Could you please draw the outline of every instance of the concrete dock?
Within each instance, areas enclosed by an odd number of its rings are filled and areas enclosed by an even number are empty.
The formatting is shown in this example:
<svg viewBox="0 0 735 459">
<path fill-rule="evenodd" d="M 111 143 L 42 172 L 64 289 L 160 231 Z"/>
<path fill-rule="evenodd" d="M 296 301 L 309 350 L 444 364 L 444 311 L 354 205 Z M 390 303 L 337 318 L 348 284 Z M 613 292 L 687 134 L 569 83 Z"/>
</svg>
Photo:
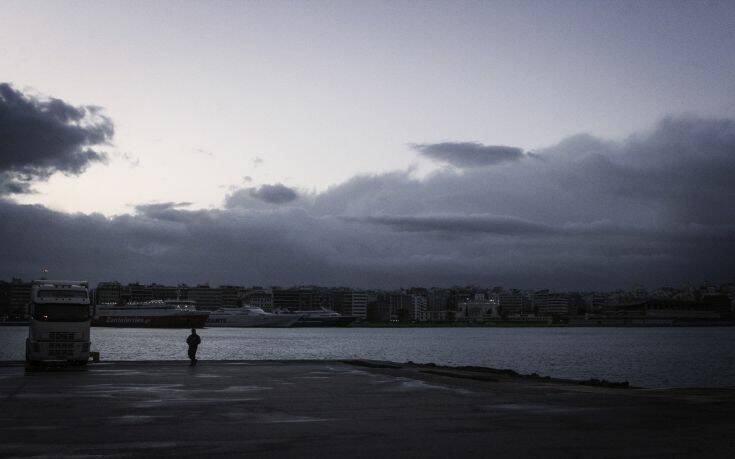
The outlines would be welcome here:
<svg viewBox="0 0 735 459">
<path fill-rule="evenodd" d="M 620 389 L 522 377 L 500 372 L 425 366 L 326 361 L 252 361 L 203 362 L 192 368 L 185 362 L 119 362 L 92 364 L 86 370 L 54 369 L 27 372 L 22 364 L 0 364 L 0 457 L 196 456 L 311 457 L 361 456 L 366 457 L 735 457 L 735 389 L 665 390 Z"/>
</svg>

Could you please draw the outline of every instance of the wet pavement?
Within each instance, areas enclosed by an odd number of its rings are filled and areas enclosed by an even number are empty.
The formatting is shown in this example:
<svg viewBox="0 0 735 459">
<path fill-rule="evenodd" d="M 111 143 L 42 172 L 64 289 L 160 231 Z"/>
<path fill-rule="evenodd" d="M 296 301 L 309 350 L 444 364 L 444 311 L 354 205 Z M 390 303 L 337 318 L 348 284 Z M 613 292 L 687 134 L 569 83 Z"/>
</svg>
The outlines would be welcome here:
<svg viewBox="0 0 735 459">
<path fill-rule="evenodd" d="M 21 364 L 0 364 L 0 457 L 192 456 L 323 457 L 349 456 L 366 457 L 494 457 L 657 457 L 735 457 L 735 390 L 659 390 L 617 389 L 409 365 L 365 366 L 333 361 L 236 361 L 228 362 L 203 362 L 192 368 L 185 362 L 119 362 L 92 364 L 85 370 L 55 369 L 27 372 Z"/>
</svg>

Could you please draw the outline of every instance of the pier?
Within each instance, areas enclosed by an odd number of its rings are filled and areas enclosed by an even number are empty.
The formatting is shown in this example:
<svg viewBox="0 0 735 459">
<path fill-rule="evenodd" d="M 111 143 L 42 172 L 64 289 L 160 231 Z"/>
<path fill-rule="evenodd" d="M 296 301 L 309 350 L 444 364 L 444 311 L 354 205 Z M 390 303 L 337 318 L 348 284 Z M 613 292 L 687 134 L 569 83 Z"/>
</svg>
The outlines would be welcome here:
<svg viewBox="0 0 735 459">
<path fill-rule="evenodd" d="M 735 389 L 679 389 L 643 390 L 594 380 L 583 383 L 524 376 L 498 370 L 360 361 L 201 361 L 195 368 L 182 361 L 93 363 L 85 369 L 26 370 L 21 363 L 0 363 L 0 439 L 0 456 L 22 457 L 125 456 L 131 455 L 166 456 L 347 457 L 508 457 L 735 456 Z"/>
</svg>

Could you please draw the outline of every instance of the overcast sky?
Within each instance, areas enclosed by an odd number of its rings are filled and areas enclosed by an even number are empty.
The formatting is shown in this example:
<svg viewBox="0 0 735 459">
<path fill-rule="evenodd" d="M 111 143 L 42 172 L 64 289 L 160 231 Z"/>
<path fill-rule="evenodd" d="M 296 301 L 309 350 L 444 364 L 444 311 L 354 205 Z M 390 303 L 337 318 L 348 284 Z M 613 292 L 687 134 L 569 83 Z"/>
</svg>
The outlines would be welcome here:
<svg viewBox="0 0 735 459">
<path fill-rule="evenodd" d="M 54 2 L 4 1 L 0 21 L 0 277 L 33 277 L 43 265 L 61 277 L 174 282 L 353 285 L 363 287 L 470 283 L 538 288 L 618 288 L 639 282 L 650 286 L 735 278 L 735 221 L 735 126 L 735 4 L 729 2 Z"/>
</svg>

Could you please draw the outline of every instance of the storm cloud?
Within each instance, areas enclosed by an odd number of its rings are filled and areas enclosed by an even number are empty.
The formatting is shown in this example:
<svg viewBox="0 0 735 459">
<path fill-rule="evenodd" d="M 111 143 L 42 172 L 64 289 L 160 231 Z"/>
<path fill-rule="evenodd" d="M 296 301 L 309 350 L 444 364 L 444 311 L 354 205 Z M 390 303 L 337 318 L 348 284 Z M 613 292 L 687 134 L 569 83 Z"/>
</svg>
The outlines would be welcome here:
<svg viewBox="0 0 735 459">
<path fill-rule="evenodd" d="M 91 163 L 105 161 L 106 154 L 98 150 L 98 146 L 110 143 L 114 133 L 113 123 L 96 106 L 74 106 L 55 98 L 44 99 L 22 93 L 6 83 L 0 83 L 0 194 L 15 194 L 32 192 L 31 181 L 44 180 L 56 172 L 74 175 L 81 174 Z"/>
<path fill-rule="evenodd" d="M 249 191 L 249 194 L 253 197 L 267 203 L 280 204 L 294 201 L 298 196 L 295 190 L 279 183 L 278 184 L 270 185 L 266 184 L 261 186 L 258 188 L 254 188 Z"/>
<path fill-rule="evenodd" d="M 426 144 L 411 144 L 410 146 L 424 156 L 435 161 L 449 164 L 459 168 L 482 167 L 520 160 L 523 156 L 523 150 L 519 148 L 507 146 L 486 145 L 475 142 L 442 142 L 444 143 Z"/>
<path fill-rule="evenodd" d="M 372 216 L 361 218 L 346 218 L 347 221 L 360 222 L 391 227 L 399 231 L 418 232 L 436 232 L 451 235 L 459 235 L 469 233 L 481 233 L 505 235 L 548 234 L 554 232 L 553 228 L 543 225 L 510 217 L 489 215 L 438 215 L 436 216 Z"/>
<path fill-rule="evenodd" d="M 60 213 L 43 207 L 0 201 L 0 239 L 9 243 L 0 245 L 0 275 L 32 277 L 40 266 L 48 266 L 56 276 L 104 280 L 277 285 L 310 284 L 379 287 L 468 284 L 531 288 L 606 289 L 628 287 L 635 283 L 656 286 L 708 280 L 732 280 L 735 270 L 735 212 L 731 211 L 735 196 L 735 121 L 687 116 L 666 118 L 652 128 L 618 142 L 583 134 L 565 139 L 558 144 L 535 152 L 540 161 L 507 160 L 502 167 L 441 168 L 420 179 L 409 170 L 357 176 L 314 195 L 282 193 L 278 185 L 241 188 L 226 197 L 224 209 L 192 210 L 183 203 L 144 204 L 131 215 L 110 216 Z"/>
<path fill-rule="evenodd" d="M 279 183 L 274 184 L 265 184 L 258 187 L 250 187 L 237 190 L 226 198 L 225 206 L 229 208 L 236 207 L 248 207 L 254 205 L 253 200 L 261 203 L 277 205 L 285 204 L 297 200 L 299 196 L 296 190 Z"/>
</svg>

